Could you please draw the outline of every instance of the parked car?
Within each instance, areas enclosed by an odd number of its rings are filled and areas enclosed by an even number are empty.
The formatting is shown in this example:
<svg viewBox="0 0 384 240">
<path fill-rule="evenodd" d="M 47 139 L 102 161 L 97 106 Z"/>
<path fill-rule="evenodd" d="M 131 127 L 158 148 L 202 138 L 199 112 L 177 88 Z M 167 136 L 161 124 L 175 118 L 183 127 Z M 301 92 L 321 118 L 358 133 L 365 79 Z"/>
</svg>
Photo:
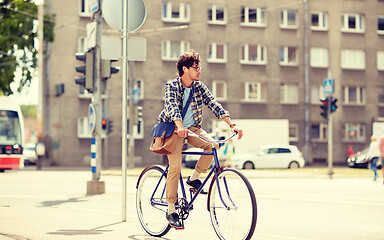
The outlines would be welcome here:
<svg viewBox="0 0 384 240">
<path fill-rule="evenodd" d="M 182 163 L 183 163 L 185 167 L 193 169 L 201 156 L 202 155 L 189 155 L 183 154 L 182 157 Z M 218 156 L 220 163 L 224 162 L 225 161 L 225 157 L 223 151 L 224 142 L 219 144 L 219 148 L 217 151 Z M 183 151 L 190 152 L 201 152 L 204 150 L 202 149 L 192 147 L 194 148 L 189 148 L 186 150 Z M 217 139 L 222 140 L 226 138 L 223 136 L 218 136 Z M 215 138 L 214 133 L 210 133 L 209 135 L 214 138 Z M 214 164 L 213 161 L 212 162 L 211 166 Z"/>
<path fill-rule="evenodd" d="M 369 147 L 357 152 L 347 159 L 347 165 L 352 168 L 368 168 L 368 161 L 366 161 L 366 159 Z M 381 166 L 381 163 L 378 163 L 378 167 L 380 170 Z"/>
<path fill-rule="evenodd" d="M 232 164 L 234 168 L 241 169 L 253 169 L 260 168 L 258 169 L 271 168 L 301 168 L 305 166 L 305 160 L 303 159 L 303 155 L 297 147 L 293 145 L 267 145 L 259 147 L 256 151 L 250 153 L 238 154 L 233 155 L 232 160 Z"/>
<path fill-rule="evenodd" d="M 182 162 L 183 162 L 185 167 L 193 169 L 201 156 L 202 155 L 189 155 L 183 154 L 182 158 Z M 225 156 L 221 147 L 222 146 L 220 146 L 217 152 L 219 160 L 220 164 L 221 163 L 225 162 Z M 184 151 L 186 152 L 203 152 L 203 149 L 197 148 L 190 148 L 186 150 Z M 212 159 L 212 162 L 211 167 L 214 163 L 214 162 Z"/>
<path fill-rule="evenodd" d="M 35 148 L 37 146 L 33 143 L 27 143 L 26 145 L 25 143 L 23 150 L 24 164 L 27 165 L 34 165 L 36 164 L 37 156 Z"/>
</svg>

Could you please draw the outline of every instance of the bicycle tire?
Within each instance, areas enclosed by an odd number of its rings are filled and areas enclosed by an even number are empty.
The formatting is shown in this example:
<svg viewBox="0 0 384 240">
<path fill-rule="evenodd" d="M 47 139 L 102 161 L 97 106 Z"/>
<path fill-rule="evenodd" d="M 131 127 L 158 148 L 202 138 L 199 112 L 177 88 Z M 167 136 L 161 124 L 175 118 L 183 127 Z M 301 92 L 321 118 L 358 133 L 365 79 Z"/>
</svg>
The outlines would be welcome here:
<svg viewBox="0 0 384 240">
<path fill-rule="evenodd" d="M 150 199 L 153 193 L 155 201 L 166 205 L 165 185 L 166 187 L 166 177 L 163 177 L 160 183 L 159 180 L 164 171 L 164 169 L 160 166 L 150 166 L 143 170 L 138 180 L 137 186 L 136 197 L 136 208 L 139 220 L 142 226 L 146 232 L 152 236 L 160 237 L 164 235 L 169 231 L 171 227 L 167 221 L 166 216 L 167 206 L 162 205 L 153 205 Z M 154 192 L 156 187 L 158 183 L 159 185 L 156 192 Z"/>
<path fill-rule="evenodd" d="M 220 197 L 216 179 L 213 178 L 208 198 L 208 209 L 210 213 L 211 221 L 214 229 L 218 237 L 223 240 L 230 240 L 238 239 L 247 240 L 251 239 L 256 227 L 257 217 L 257 204 L 255 195 L 252 187 L 247 178 L 243 176 L 240 172 L 234 169 L 225 169 L 218 174 L 219 185 L 223 200 Z M 230 208 L 226 208 L 223 201 Z"/>
</svg>

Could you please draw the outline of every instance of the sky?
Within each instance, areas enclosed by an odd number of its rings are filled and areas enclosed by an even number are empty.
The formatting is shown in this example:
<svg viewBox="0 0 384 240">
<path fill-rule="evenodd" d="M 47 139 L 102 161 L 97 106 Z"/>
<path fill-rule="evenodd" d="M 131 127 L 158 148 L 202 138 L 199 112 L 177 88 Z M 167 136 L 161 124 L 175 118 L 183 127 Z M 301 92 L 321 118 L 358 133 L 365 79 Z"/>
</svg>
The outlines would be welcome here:
<svg viewBox="0 0 384 240">
<path fill-rule="evenodd" d="M 16 92 L 18 85 L 18 74 L 16 71 L 15 76 L 15 80 L 16 81 L 11 84 L 11 89 L 14 93 L 14 94 L 10 96 L 10 97 L 16 101 L 21 105 L 37 105 L 38 103 L 38 95 L 39 97 L 38 88 L 38 81 L 37 74 L 33 77 L 31 81 L 31 85 L 29 87 L 25 87 L 21 93 Z M 35 4 L 38 5 L 44 3 L 44 0 L 34 0 Z M 38 50 L 38 45 L 37 48 Z"/>
<path fill-rule="evenodd" d="M 12 96 L 11 94 L 11 98 L 17 101 L 21 105 L 37 105 L 38 103 L 38 90 L 38 79 L 37 77 L 33 77 L 31 81 L 31 83 L 30 87 L 25 87 L 21 93 L 18 93 L 16 92 L 17 86 L 19 84 L 15 83 L 11 85 L 11 89 L 15 92 Z"/>
</svg>

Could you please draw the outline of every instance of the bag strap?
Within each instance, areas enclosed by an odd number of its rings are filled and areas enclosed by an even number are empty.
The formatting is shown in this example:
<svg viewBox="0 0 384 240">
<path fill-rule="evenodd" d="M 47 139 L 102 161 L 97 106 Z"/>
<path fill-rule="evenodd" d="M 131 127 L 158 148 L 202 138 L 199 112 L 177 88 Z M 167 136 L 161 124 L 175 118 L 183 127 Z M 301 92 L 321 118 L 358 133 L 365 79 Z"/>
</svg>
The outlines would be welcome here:
<svg viewBox="0 0 384 240">
<path fill-rule="evenodd" d="M 181 114 L 183 120 L 187 111 L 193 96 L 194 92 L 194 87 L 195 87 L 193 83 L 192 86 L 189 96 L 185 105 L 182 110 L 182 113 Z"/>
</svg>

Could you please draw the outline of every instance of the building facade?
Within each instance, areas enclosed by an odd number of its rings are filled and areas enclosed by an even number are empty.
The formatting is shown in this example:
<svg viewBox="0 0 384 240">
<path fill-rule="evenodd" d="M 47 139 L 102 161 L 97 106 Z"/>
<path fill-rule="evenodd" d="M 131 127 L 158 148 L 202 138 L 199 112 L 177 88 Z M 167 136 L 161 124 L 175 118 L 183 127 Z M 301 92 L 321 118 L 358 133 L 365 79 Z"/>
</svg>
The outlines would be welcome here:
<svg viewBox="0 0 384 240">
<path fill-rule="evenodd" d="M 147 44 L 146 61 L 134 63 L 132 70 L 135 80 L 135 88 L 140 89 L 140 99 L 137 105 L 142 107 L 142 116 L 135 130 L 135 166 L 142 166 L 162 162 L 162 157 L 149 152 L 150 133 L 163 106 L 164 84 L 176 76 L 176 62 L 179 54 L 192 48 L 200 52 L 202 71 L 200 78 L 229 112 L 233 119 L 289 119 L 290 143 L 298 146 L 303 153 L 308 164 L 327 165 L 327 122 L 320 114 L 320 99 L 324 97 L 324 79 L 333 78 L 335 83 L 333 96 L 338 99 L 336 112 L 332 113 L 333 123 L 333 160 L 335 164 L 345 164 L 348 146 L 352 145 L 355 150 L 360 150 L 368 145 L 374 120 L 384 116 L 384 1 L 376 0 L 304 1 L 264 0 L 225 1 L 221 0 L 185 1 L 146 0 L 147 17 L 142 27 L 129 36 L 146 38 Z M 45 113 L 45 131 L 51 143 L 50 162 L 61 165 L 89 165 L 91 137 L 88 125 L 88 107 L 93 96 L 74 82 L 76 75 L 75 66 L 80 64 L 75 57 L 75 53 L 87 51 L 86 24 L 91 22 L 88 8 L 89 0 L 70 0 L 66 1 L 51 1 L 47 4 L 50 12 L 56 14 L 55 41 L 48 46 L 47 68 L 44 99 Z M 106 90 L 103 95 L 105 117 L 113 121 L 113 132 L 103 137 L 103 166 L 121 166 L 122 78 L 119 72 L 106 81 Z M 204 114 L 203 128 L 211 132 L 214 115 L 206 108 Z M 103 23 L 103 35 L 122 35 Z M 60 86 L 64 86 L 65 92 L 61 94 L 55 90 Z M 117 67 L 121 62 L 114 63 Z"/>
</svg>

